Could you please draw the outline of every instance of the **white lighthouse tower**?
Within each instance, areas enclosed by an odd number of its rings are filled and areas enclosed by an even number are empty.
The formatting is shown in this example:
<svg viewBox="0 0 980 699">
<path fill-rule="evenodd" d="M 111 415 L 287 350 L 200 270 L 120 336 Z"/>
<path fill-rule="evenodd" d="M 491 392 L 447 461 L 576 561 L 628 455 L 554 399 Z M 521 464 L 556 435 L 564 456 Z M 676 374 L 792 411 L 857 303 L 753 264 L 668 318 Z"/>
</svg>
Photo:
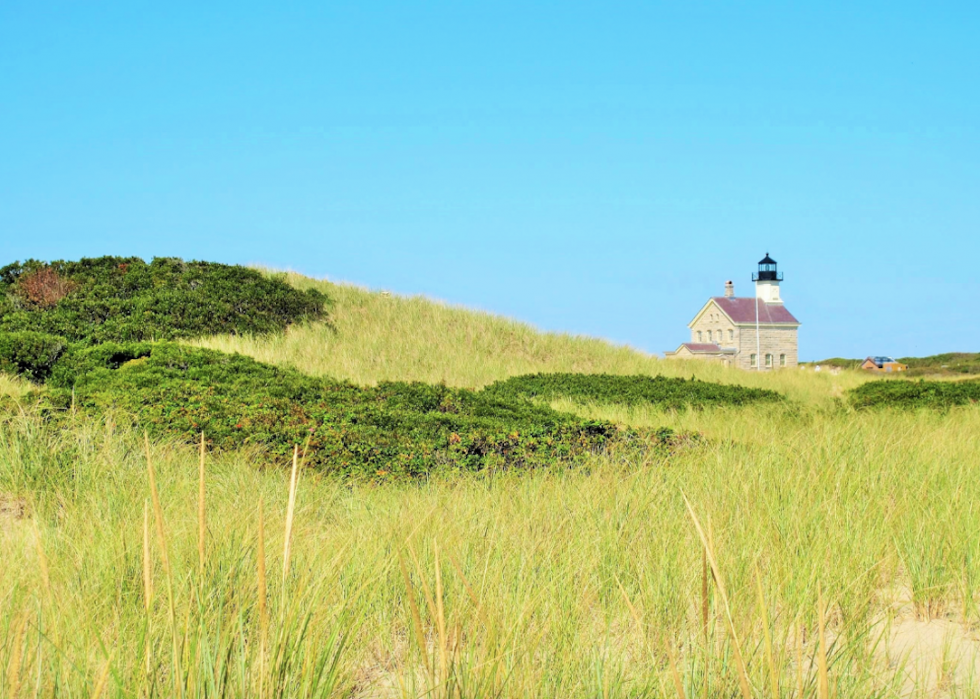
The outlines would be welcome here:
<svg viewBox="0 0 980 699">
<path fill-rule="evenodd" d="M 781 273 L 777 271 L 777 263 L 767 254 L 758 264 L 758 272 L 751 277 L 756 286 L 756 298 L 768 304 L 782 304 L 779 287 L 783 277 Z"/>
</svg>

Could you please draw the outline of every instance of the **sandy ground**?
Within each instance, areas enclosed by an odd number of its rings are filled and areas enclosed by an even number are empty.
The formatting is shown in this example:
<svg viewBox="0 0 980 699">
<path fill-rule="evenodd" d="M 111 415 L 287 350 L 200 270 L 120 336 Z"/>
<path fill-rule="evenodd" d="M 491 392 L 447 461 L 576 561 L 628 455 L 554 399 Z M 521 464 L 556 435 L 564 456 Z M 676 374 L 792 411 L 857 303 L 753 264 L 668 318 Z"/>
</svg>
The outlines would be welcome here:
<svg viewBox="0 0 980 699">
<path fill-rule="evenodd" d="M 26 519 L 28 515 L 28 511 L 27 502 L 23 499 L 10 496 L 0 492 L 0 531 L 9 531 L 15 526 L 17 522 Z"/>
</svg>

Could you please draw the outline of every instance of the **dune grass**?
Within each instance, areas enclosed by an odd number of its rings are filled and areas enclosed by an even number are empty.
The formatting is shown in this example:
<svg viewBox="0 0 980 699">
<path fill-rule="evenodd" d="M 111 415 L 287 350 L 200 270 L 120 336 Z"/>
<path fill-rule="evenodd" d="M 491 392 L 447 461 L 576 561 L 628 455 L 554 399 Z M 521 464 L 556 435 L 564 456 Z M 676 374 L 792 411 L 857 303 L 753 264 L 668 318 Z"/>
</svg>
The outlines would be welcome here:
<svg viewBox="0 0 980 699">
<path fill-rule="evenodd" d="M 314 288 L 334 299 L 330 325 L 319 323 L 292 327 L 277 337 L 219 336 L 198 340 L 192 344 L 228 352 L 240 352 L 264 362 L 289 365 L 311 374 L 330 376 L 368 385 L 384 380 L 413 380 L 476 388 L 516 375 L 543 372 L 563 372 L 662 375 L 773 389 L 807 402 L 827 402 L 843 395 L 846 390 L 869 379 L 858 371 L 819 374 L 805 371 L 747 372 L 698 361 L 667 361 L 635 349 L 594 338 L 542 332 L 523 322 L 416 297 L 386 295 L 349 284 L 339 284 L 288 274 L 288 279 L 300 288 Z"/>
<path fill-rule="evenodd" d="M 758 375 L 704 365 L 667 362 L 593 340 L 538 334 L 526 326 L 481 314 L 339 286 L 332 289 L 334 330 L 311 325 L 270 341 L 215 337 L 202 344 L 361 382 L 406 377 L 476 387 L 514 373 L 553 370 L 676 375 L 779 389 L 790 403 L 687 411 L 556 402 L 557 407 L 622 423 L 699 430 L 707 441 L 643 463 L 600 455 L 577 469 L 502 473 L 380 486 L 347 485 L 301 466 L 294 482 L 289 463 L 263 468 L 247 451 L 205 455 L 205 533 L 201 565 L 199 452 L 160 440 L 145 451 L 141 436 L 106 420 L 76 419 L 69 429 L 56 429 L 28 409 L 4 413 L 0 434 L 0 695 L 106 697 L 812 697 L 979 696 L 975 658 L 888 654 L 897 621 L 950 628 L 950 648 L 975 650 L 980 578 L 980 410 L 968 406 L 947 412 L 852 411 L 839 400 L 844 390 L 868 379 L 855 373 L 780 372 Z M 149 463 L 154 466 L 159 518 L 149 484 Z M 18 382 L 3 381 L 0 389 L 21 393 Z"/>
<path fill-rule="evenodd" d="M 32 387 L 30 383 L 23 379 L 5 374 L 0 373 L 0 397 L 20 398 L 26 395 L 30 391 Z"/>
</svg>

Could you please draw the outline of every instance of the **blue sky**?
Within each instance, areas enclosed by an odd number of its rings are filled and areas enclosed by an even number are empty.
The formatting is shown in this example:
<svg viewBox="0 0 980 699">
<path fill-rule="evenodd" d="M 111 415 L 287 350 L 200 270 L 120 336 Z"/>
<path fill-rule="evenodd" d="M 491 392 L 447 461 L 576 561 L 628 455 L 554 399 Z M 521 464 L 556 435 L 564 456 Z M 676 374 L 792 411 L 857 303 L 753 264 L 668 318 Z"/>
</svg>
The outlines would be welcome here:
<svg viewBox="0 0 980 699">
<path fill-rule="evenodd" d="M 980 322 L 975 319 L 980 253 L 980 8 L 977 3 L 655 3 L 354 3 L 144 2 L 54 3 L 4 0 L 0 10 L 0 262 L 116 254 L 157 255 L 271 265 L 404 293 L 420 293 L 525 319 L 543 328 L 596 335 L 658 353 L 688 339 L 687 321 L 731 277 L 739 294 L 751 293 L 749 275 L 767 250 L 781 263 L 786 304 L 801 320 L 801 358 L 980 350 Z"/>
</svg>

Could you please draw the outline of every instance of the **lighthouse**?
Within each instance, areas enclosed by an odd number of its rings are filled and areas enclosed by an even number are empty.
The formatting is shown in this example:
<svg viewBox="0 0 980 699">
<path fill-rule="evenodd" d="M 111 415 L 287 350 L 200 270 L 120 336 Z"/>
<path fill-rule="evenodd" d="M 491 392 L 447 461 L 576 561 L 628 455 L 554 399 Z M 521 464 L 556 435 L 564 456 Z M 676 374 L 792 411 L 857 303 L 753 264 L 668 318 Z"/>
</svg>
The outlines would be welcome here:
<svg viewBox="0 0 980 699">
<path fill-rule="evenodd" d="M 783 276 L 777 265 L 767 252 L 752 275 L 755 291 L 753 296 L 736 297 L 734 282 L 729 281 L 724 284 L 724 296 L 711 297 L 688 325 L 691 341 L 683 343 L 675 351 L 664 353 L 667 358 L 691 359 L 695 358 L 719 362 L 725 365 L 750 370 L 776 370 L 796 367 L 798 360 L 798 330 L 800 323 L 783 303 L 780 292 Z"/>
<path fill-rule="evenodd" d="M 782 273 L 778 271 L 776 261 L 771 258 L 767 252 L 765 256 L 758 264 L 758 271 L 752 275 L 752 280 L 755 284 L 756 298 L 766 303 L 773 304 L 782 304 L 780 293 L 780 283 L 783 279 Z"/>
</svg>

